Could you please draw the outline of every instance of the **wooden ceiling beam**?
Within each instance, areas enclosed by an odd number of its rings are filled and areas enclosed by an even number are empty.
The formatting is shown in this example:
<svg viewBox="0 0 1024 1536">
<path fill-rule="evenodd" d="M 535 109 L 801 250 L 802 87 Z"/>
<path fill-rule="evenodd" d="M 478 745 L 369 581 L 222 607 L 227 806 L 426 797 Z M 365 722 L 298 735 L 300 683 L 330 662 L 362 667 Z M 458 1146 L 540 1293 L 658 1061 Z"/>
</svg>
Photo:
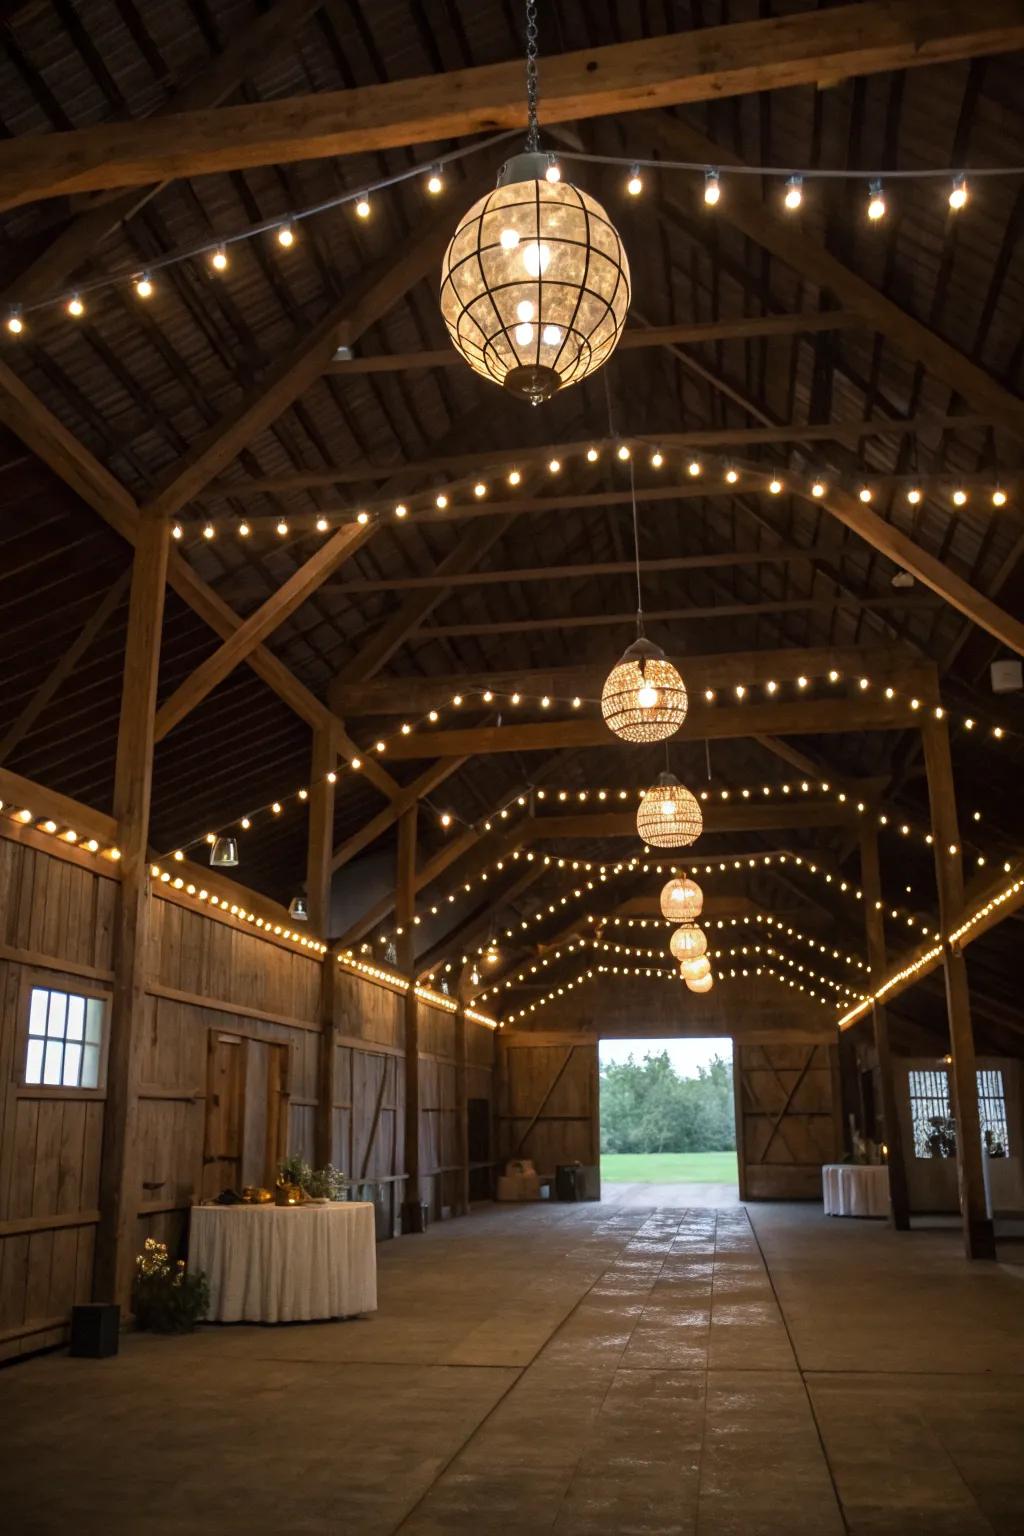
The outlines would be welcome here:
<svg viewBox="0 0 1024 1536">
<path fill-rule="evenodd" d="M 373 86 L 19 138 L 0 146 L 0 207 L 12 207 L 43 198 L 267 165 L 357 154 L 527 126 L 521 62 L 513 61 Z M 1024 47 L 1024 23 L 1016 0 L 869 0 L 858 4 L 670 34 L 544 58 L 540 119 L 548 124 L 767 91 L 1015 50 Z"/>
<path fill-rule="evenodd" d="M 629 442 L 669 450 L 730 449 L 837 442 L 855 451 L 860 442 L 875 438 L 911 436 L 924 431 L 937 433 L 990 428 L 994 419 L 991 414 L 941 416 L 925 414 L 901 419 L 877 418 L 817 424 L 790 423 L 776 426 L 746 428 L 714 427 L 656 434 L 626 433 Z M 583 456 L 601 437 L 585 439 L 447 453 L 399 464 L 382 465 L 367 463 L 297 472 L 282 476 L 217 479 L 213 488 L 222 494 L 241 495 L 259 491 L 277 493 L 381 480 L 421 478 L 440 473 L 460 475 L 495 467 L 505 468 L 545 462 L 553 456 Z"/>
<path fill-rule="evenodd" d="M 899 306 L 837 258 L 825 246 L 767 207 L 756 178 L 733 177 L 712 216 L 728 223 L 842 305 L 860 314 L 867 325 L 884 335 L 902 355 L 922 365 L 933 376 L 943 381 L 975 410 L 986 413 L 998 425 L 1018 438 L 1024 431 L 1024 403 L 951 344 Z M 710 165 L 726 167 L 743 163 L 739 156 L 681 119 L 662 116 L 653 127 L 655 142 L 667 157 L 694 159 Z"/>
<path fill-rule="evenodd" d="M 869 676 L 874 683 L 911 684 L 930 700 L 936 693 L 930 673 L 911 652 L 894 647 L 824 647 L 736 652 L 706 655 L 687 655 L 681 664 L 687 689 L 694 697 L 709 687 L 718 690 L 763 684 L 769 681 L 794 682 L 801 676 L 818 679 L 834 669 L 843 677 Z M 519 690 L 523 695 L 598 698 L 609 667 L 587 664 L 501 671 L 475 671 L 430 677 L 390 675 L 365 682 L 348 683 L 338 688 L 336 705 L 345 717 L 407 713 L 421 714 L 449 705 L 455 692 L 468 698 L 488 690 L 503 696 Z"/>
<path fill-rule="evenodd" d="M 798 334 L 815 334 L 863 327 L 863 321 L 857 314 L 836 309 L 801 313 L 731 318 L 699 323 L 627 327 L 617 344 L 620 351 L 688 343 L 696 345 L 723 340 L 786 337 Z M 465 368 L 465 360 L 452 346 L 441 349 L 361 356 L 331 362 L 327 372 L 340 378 L 432 368 Z"/>
<path fill-rule="evenodd" d="M 831 699 L 781 703 L 708 706 L 694 701 L 675 740 L 734 739 L 760 734 L 793 735 L 904 729 L 920 723 L 920 714 L 911 710 L 907 700 L 900 698 L 891 700 Z M 596 718 L 501 726 L 483 726 L 451 730 L 414 732 L 393 742 L 388 751 L 392 761 L 413 760 L 425 757 L 484 755 L 497 752 L 553 751 L 591 747 L 628 747 L 612 735 L 602 720 Z"/>
<path fill-rule="evenodd" d="M 391 827 L 406 810 L 437 788 L 465 764 L 466 759 L 451 758 L 441 760 L 422 773 L 410 785 L 403 787 L 389 804 L 333 850 L 330 862 L 331 874 L 351 860 Z"/>
<path fill-rule="evenodd" d="M 154 112 L 148 121 L 219 106 L 244 80 L 256 78 L 265 70 L 268 59 L 280 54 L 320 6 L 323 0 L 276 0 L 264 14 L 253 16 L 245 26 L 234 31 L 224 51 L 215 57 L 189 84 L 174 93 Z M 94 257 L 105 240 L 169 185 L 166 180 L 117 194 L 98 193 L 47 246 L 45 250 L 19 275 L 5 296 L 7 300 L 28 306 L 55 294 L 68 277 L 84 263 Z"/>
</svg>

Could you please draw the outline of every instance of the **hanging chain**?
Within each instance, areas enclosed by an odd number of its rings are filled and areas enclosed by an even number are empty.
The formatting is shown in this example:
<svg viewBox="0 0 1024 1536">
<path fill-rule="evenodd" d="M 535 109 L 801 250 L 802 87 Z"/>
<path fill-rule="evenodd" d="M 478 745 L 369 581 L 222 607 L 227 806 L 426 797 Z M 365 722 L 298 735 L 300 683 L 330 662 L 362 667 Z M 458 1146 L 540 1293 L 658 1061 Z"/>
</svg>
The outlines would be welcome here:
<svg viewBox="0 0 1024 1536">
<path fill-rule="evenodd" d="M 536 0 L 526 0 L 526 86 L 528 117 L 528 129 L 525 148 L 529 152 L 537 152 L 539 148 L 539 132 L 537 116 L 537 101 L 538 73 L 537 68 L 538 34 Z"/>
<path fill-rule="evenodd" d="M 642 602 L 637 503 L 634 472 L 632 458 L 630 458 L 629 467 L 635 562 L 637 594 L 637 630 L 638 638 L 643 637 L 644 633 Z"/>
</svg>

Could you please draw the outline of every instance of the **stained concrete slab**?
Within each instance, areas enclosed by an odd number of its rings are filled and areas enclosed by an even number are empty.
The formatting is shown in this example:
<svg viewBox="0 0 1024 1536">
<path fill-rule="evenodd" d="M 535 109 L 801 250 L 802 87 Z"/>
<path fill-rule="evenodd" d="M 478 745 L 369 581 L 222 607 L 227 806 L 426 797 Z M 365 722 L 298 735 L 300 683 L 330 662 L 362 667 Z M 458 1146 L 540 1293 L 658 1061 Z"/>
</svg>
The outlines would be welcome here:
<svg viewBox="0 0 1024 1536">
<path fill-rule="evenodd" d="M 493 1207 L 379 1249 L 381 1309 L 372 1320 L 278 1328 L 205 1328 L 185 1339 L 127 1336 L 117 1360 L 89 1362 L 52 1354 L 0 1372 L 0 1483 L 4 1531 L 36 1536 L 72 1530 L 86 1536 L 330 1533 L 334 1536 L 458 1536 L 462 1531 L 507 1536 L 829 1536 L 1024 1532 L 1024 1289 L 1013 1264 L 967 1265 L 955 1233 L 893 1233 L 880 1223 L 831 1222 L 817 1206 L 655 1207 L 612 1204 Z"/>
</svg>

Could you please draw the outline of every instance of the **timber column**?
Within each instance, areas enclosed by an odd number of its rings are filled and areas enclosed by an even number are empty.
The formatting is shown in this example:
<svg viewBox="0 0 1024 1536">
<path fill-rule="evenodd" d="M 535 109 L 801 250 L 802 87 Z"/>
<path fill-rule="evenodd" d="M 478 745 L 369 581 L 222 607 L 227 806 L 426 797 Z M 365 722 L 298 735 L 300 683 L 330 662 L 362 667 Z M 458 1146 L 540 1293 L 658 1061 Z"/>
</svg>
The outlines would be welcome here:
<svg viewBox="0 0 1024 1536">
<path fill-rule="evenodd" d="M 405 1097 L 404 1124 L 405 1191 L 401 1209 L 402 1234 L 421 1232 L 424 1228 L 421 1203 L 420 1146 L 419 1006 L 415 988 L 415 947 L 413 918 L 414 912 L 418 804 L 414 803 L 399 817 L 395 904 L 399 971 L 410 978 L 410 986 L 405 998 L 404 1077 Z"/>
<path fill-rule="evenodd" d="M 898 1230 L 909 1230 L 909 1201 L 902 1135 L 897 1102 L 886 1010 L 883 1004 L 874 1001 L 872 1008 L 874 1038 L 880 1075 L 884 1132 L 888 1149 L 888 1160 L 892 1225 Z M 877 827 L 865 823 L 860 830 L 861 887 L 863 892 L 870 987 L 874 991 L 885 978 L 887 967 L 886 943 L 880 877 Z"/>
<path fill-rule="evenodd" d="M 960 1206 L 967 1257 L 981 1259 L 995 1257 L 994 1230 L 987 1211 L 984 1189 L 976 1062 L 966 965 L 963 954 L 950 949 L 945 936 L 958 925 L 964 906 L 962 862 L 947 725 L 945 718 L 925 718 L 921 727 L 927 776 L 936 867 L 950 1046 L 952 1104 L 955 1121 Z"/>
<path fill-rule="evenodd" d="M 93 1293 L 98 1300 L 117 1300 L 125 1309 L 130 1305 L 137 1240 L 137 1215 L 142 1193 L 138 1148 L 138 1060 L 144 1022 L 152 886 L 147 866 L 157 686 L 170 534 L 168 518 L 142 510 L 134 552 L 118 736 L 113 807 L 119 835 L 121 881 L 114 949 L 114 970 L 100 1180 L 100 1219 L 96 1236 Z"/>
<path fill-rule="evenodd" d="M 315 937 L 330 944 L 332 860 L 335 795 L 334 774 L 337 758 L 331 731 L 317 728 L 314 732 L 310 776 L 306 887 L 310 929 Z M 318 1081 L 314 1139 L 316 1160 L 319 1166 L 334 1162 L 334 1106 L 336 1098 L 336 1026 L 334 1018 L 334 1003 L 337 962 L 334 950 L 330 946 L 323 958 L 319 1009 L 320 1029 L 318 1056 Z"/>
</svg>

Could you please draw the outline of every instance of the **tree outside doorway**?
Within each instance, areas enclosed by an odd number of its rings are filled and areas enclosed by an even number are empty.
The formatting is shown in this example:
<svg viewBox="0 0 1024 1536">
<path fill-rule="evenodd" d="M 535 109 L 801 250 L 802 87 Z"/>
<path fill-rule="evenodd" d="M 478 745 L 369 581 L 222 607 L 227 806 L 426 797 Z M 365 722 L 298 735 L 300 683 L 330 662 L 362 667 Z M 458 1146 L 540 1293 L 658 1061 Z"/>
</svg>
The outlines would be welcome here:
<svg viewBox="0 0 1024 1536">
<path fill-rule="evenodd" d="M 609 1198 L 627 1199 L 627 1191 L 619 1186 L 631 1186 L 635 1199 L 663 1203 L 670 1198 L 677 1203 L 719 1203 L 736 1200 L 737 1172 L 731 1041 L 715 1040 L 602 1041 L 600 1060 L 601 1179 Z"/>
</svg>

